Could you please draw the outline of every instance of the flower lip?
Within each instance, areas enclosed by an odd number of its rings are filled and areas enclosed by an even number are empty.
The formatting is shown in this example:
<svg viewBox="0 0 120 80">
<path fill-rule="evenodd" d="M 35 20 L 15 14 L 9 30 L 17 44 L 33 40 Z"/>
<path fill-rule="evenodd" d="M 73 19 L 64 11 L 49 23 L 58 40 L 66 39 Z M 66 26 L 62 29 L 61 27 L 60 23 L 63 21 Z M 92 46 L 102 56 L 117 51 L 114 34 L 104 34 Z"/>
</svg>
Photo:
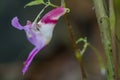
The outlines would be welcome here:
<svg viewBox="0 0 120 80">
<path fill-rule="evenodd" d="M 22 30 L 23 29 L 23 25 L 22 27 L 18 20 L 18 17 L 14 17 L 12 20 L 12 22 L 11 22 L 13 27 L 18 28 L 16 29 Z"/>
</svg>

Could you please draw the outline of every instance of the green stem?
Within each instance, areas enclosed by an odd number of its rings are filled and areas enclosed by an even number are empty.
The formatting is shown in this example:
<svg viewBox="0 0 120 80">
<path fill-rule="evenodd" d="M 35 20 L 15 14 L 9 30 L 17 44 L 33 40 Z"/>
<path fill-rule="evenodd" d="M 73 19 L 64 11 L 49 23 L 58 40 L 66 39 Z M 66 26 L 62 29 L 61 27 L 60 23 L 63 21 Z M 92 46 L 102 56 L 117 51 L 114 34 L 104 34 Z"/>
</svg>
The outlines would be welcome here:
<svg viewBox="0 0 120 80">
<path fill-rule="evenodd" d="M 50 0 L 47 1 L 50 2 Z"/>
<path fill-rule="evenodd" d="M 115 4 L 114 6 L 115 6 L 116 20 L 115 32 L 116 46 L 116 52 L 117 58 L 118 64 L 117 62 L 118 66 L 118 80 L 120 80 L 120 0 L 114 0 Z"/>
<path fill-rule="evenodd" d="M 115 21 L 116 23 L 115 16 L 114 5 L 114 1 L 113 0 L 109 0 L 109 14 L 110 22 L 111 32 L 115 32 Z"/>
<path fill-rule="evenodd" d="M 101 74 L 104 76 L 106 73 L 104 62 L 102 59 L 102 56 L 101 56 L 99 51 L 92 45 L 89 43 L 88 44 L 88 45 L 94 52 L 97 57 L 100 68 Z"/>
<path fill-rule="evenodd" d="M 82 51 L 81 50 L 82 56 L 85 51 L 86 51 L 87 47 L 90 47 L 94 52 L 97 57 L 99 66 L 100 66 L 100 70 L 102 75 L 104 76 L 106 74 L 106 70 L 103 62 L 102 57 L 97 49 L 89 43 L 88 42 L 86 38 L 81 38 L 76 41 L 77 44 L 81 42 L 84 42 L 84 45 Z"/>
<path fill-rule="evenodd" d="M 114 62 L 113 58 L 112 47 L 111 32 L 110 29 L 111 31 L 110 26 L 109 19 L 107 14 L 106 13 L 105 7 L 103 1 L 104 0 L 93 0 L 96 14 L 99 27 L 102 41 L 104 48 L 106 56 L 107 62 L 107 79 L 110 80 L 114 80 L 114 65 L 113 60 Z"/>
<path fill-rule="evenodd" d="M 87 77 L 86 74 L 82 61 L 82 55 L 77 45 L 74 35 L 72 28 L 72 27 L 69 22 L 68 20 L 68 16 L 66 14 L 65 17 L 66 21 L 68 29 L 68 30 L 70 34 L 70 36 L 72 40 L 73 47 L 75 52 L 75 55 L 80 65 L 81 70 L 82 74 L 82 80 L 86 80 Z"/>
<path fill-rule="evenodd" d="M 87 75 L 86 74 L 85 69 L 82 62 L 82 56 L 80 51 L 76 42 L 76 39 L 75 39 L 73 30 L 71 25 L 68 19 L 68 15 L 66 13 L 65 18 L 68 29 L 68 31 L 69 31 L 72 42 L 73 47 L 75 52 L 75 55 L 80 65 L 82 76 L 82 80 L 86 80 L 87 79 Z M 67 7 L 66 6 L 65 2 L 62 2 L 65 0 L 62 0 L 61 2 L 61 6 Z M 62 4 L 64 3 L 64 5 Z M 69 12 L 69 11 L 68 10 L 68 12 Z"/>
<path fill-rule="evenodd" d="M 47 2 L 42 4 L 54 7 L 58 7 L 58 6 L 51 3 L 51 2 Z"/>
<path fill-rule="evenodd" d="M 61 0 L 61 6 L 65 7 L 65 1 L 63 0 Z"/>
<path fill-rule="evenodd" d="M 115 31 L 116 21 L 114 7 L 114 1 L 113 0 L 109 0 L 109 12 L 110 26 L 111 30 L 112 42 L 112 47 L 114 56 L 115 70 L 115 80 L 118 80 L 118 70 L 119 72 L 118 67 L 118 54 L 116 52 L 116 44 Z M 120 75 L 119 74 L 119 76 L 120 76 Z"/>
<path fill-rule="evenodd" d="M 46 5 L 39 13 L 35 19 L 32 25 L 33 27 L 37 22 L 37 21 L 40 17 L 40 16 L 43 12 L 49 5 Z"/>
</svg>

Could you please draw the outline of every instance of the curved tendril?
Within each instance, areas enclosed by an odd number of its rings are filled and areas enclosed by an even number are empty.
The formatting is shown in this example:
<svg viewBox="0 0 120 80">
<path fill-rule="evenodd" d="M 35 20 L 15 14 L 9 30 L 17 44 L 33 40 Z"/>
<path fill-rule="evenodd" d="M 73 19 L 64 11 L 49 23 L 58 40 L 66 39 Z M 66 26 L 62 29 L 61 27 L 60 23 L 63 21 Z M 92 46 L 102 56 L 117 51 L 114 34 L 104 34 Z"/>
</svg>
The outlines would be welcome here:
<svg viewBox="0 0 120 80">
<path fill-rule="evenodd" d="M 93 46 L 89 43 L 87 42 L 87 38 L 81 38 L 77 40 L 76 43 L 77 44 L 81 42 L 84 42 L 84 45 L 82 50 L 80 51 L 83 56 L 83 53 L 86 51 L 87 47 L 90 47 L 95 53 L 97 57 L 101 71 L 102 75 L 105 75 L 106 74 L 106 70 L 104 65 L 104 61 L 103 61 L 101 56 L 98 50 Z"/>
<path fill-rule="evenodd" d="M 82 56 L 86 50 L 88 46 L 87 38 L 81 38 L 77 40 L 76 43 L 77 44 L 81 42 L 84 42 L 84 45 L 82 50 L 80 50 Z"/>
</svg>

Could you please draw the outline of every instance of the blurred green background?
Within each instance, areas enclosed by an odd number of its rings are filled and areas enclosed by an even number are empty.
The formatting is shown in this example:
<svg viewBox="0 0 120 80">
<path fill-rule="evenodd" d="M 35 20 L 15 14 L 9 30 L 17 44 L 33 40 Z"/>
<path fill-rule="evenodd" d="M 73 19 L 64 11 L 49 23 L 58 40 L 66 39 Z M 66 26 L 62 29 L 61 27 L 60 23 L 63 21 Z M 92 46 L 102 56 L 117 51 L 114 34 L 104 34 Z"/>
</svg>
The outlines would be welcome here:
<svg viewBox="0 0 120 80">
<path fill-rule="evenodd" d="M 0 80 L 79 80 L 81 79 L 81 75 L 80 68 L 79 64 L 74 56 L 74 52 L 72 46 L 70 37 L 65 22 L 64 17 L 61 18 L 55 28 L 52 40 L 50 44 L 41 51 L 39 53 L 34 59 L 28 71 L 25 76 L 24 75 L 23 77 L 21 72 L 23 65 L 23 63 L 34 46 L 30 43 L 28 41 L 24 32 L 25 31 L 20 31 L 16 29 L 11 26 L 11 21 L 13 17 L 18 16 L 19 20 L 20 20 L 21 24 L 25 25 L 27 20 L 29 20 L 33 21 L 43 6 L 43 5 L 24 8 L 24 5 L 33 0 L 0 0 Z M 72 9 L 71 10 L 69 14 L 69 19 L 73 28 L 75 35 L 76 39 L 87 36 L 89 42 L 92 44 L 100 51 L 104 61 L 105 61 L 105 57 L 103 49 L 101 44 L 99 32 L 93 5 L 92 0 L 66 0 L 68 8 Z M 106 80 L 106 77 L 101 75 L 97 59 L 95 55 L 92 50 L 88 48 L 83 57 L 83 63 L 85 67 L 86 71 L 88 75 L 88 79 L 86 80 Z M 60 4 L 60 0 L 50 0 L 54 3 L 59 5 Z M 49 7 L 44 13 L 44 14 L 53 8 Z M 82 44 L 80 44 L 79 47 L 82 48 Z"/>
</svg>

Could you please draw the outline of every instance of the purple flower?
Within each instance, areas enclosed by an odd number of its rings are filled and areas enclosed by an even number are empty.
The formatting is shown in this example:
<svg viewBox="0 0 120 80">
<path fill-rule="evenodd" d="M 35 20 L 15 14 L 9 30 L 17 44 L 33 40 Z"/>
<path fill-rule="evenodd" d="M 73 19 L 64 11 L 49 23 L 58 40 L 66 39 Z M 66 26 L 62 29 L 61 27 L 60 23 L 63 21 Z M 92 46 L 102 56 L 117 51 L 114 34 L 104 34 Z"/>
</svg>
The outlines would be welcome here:
<svg viewBox="0 0 120 80">
<path fill-rule="evenodd" d="M 54 9 L 49 12 L 44 16 L 43 17 L 38 23 L 34 23 L 33 21 L 33 23 L 29 21 L 26 22 L 28 23 L 24 26 L 22 26 L 19 22 L 18 18 L 16 17 L 15 16 L 12 20 L 12 26 L 20 30 L 24 30 L 26 32 L 27 38 L 35 47 L 30 53 L 26 61 L 25 62 L 23 70 L 22 69 L 23 75 L 24 75 L 28 69 L 30 64 L 31 64 L 32 61 L 36 54 L 49 43 L 52 37 L 53 31 L 54 28 L 59 18 L 66 13 L 66 8 L 60 7 Z"/>
</svg>

